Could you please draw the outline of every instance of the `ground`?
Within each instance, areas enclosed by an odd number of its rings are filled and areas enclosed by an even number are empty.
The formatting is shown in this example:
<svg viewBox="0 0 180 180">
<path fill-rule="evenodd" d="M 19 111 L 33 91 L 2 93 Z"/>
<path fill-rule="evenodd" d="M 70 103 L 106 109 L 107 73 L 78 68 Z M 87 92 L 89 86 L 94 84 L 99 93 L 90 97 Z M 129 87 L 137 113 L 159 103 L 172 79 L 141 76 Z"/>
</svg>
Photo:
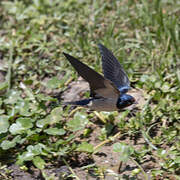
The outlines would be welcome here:
<svg viewBox="0 0 180 180">
<path fill-rule="evenodd" d="M 79 180 L 90 179 L 128 179 L 159 180 L 163 179 L 178 180 L 180 176 L 180 81 L 180 57 L 179 18 L 180 14 L 179 1 L 173 0 L 160 1 L 156 0 L 140 1 L 125 0 L 119 1 L 104 0 L 100 1 L 83 0 L 79 1 L 73 0 L 43 0 L 23 1 L 1 0 L 0 5 L 1 18 L 0 25 L 0 179 L 33 179 L 44 179 L 48 180 L 63 179 L 75 179 Z M 95 112 L 88 109 L 63 105 L 64 102 L 81 99 L 89 97 L 89 86 L 76 72 L 63 55 L 63 51 L 70 54 L 102 74 L 101 58 L 97 43 L 103 44 L 112 51 L 125 70 L 130 80 L 132 89 L 129 93 L 139 102 L 120 112 Z"/>
</svg>

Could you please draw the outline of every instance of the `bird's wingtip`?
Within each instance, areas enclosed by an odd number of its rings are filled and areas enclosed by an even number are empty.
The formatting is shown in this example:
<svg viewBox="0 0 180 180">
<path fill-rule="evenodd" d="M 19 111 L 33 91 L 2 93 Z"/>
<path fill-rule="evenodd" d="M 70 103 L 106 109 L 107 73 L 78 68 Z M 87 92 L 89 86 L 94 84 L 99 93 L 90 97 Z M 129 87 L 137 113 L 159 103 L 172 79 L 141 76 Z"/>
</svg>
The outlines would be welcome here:
<svg viewBox="0 0 180 180">
<path fill-rule="evenodd" d="M 98 47 L 100 48 L 105 47 L 100 43 L 98 43 Z"/>
<path fill-rule="evenodd" d="M 101 52 L 109 50 L 103 45 L 104 44 L 99 43 L 98 42 L 98 46 Z"/>
<path fill-rule="evenodd" d="M 63 51 L 64 56 L 69 60 L 70 60 L 74 59 L 74 57 L 64 52 Z"/>
<path fill-rule="evenodd" d="M 67 53 L 63 52 L 63 55 L 67 57 L 68 56 L 69 56 Z"/>
</svg>

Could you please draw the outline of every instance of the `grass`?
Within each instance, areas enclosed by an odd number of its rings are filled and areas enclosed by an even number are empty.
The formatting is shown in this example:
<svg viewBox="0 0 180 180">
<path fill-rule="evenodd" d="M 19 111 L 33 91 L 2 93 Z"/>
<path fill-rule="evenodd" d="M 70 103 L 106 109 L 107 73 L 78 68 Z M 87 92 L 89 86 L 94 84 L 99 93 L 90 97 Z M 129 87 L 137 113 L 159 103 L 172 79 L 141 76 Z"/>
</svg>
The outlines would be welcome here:
<svg viewBox="0 0 180 180">
<path fill-rule="evenodd" d="M 0 140 L 1 178 L 7 179 L 11 177 L 12 172 L 9 172 L 8 167 L 15 163 L 19 165 L 23 171 L 28 171 L 31 166 L 40 170 L 43 179 L 54 179 L 53 173 L 49 177 L 46 171 L 50 166 L 56 167 L 67 166 L 71 173 L 64 176 L 73 176 L 77 179 L 85 179 L 82 172 L 87 172 L 86 177 L 91 172 L 97 178 L 105 179 L 111 167 L 105 168 L 97 162 L 94 156 L 111 146 L 112 159 L 118 158 L 119 163 L 123 162 L 128 164 L 133 163 L 137 167 L 124 175 L 121 170 L 113 172 L 112 179 L 116 178 L 148 179 L 149 175 L 151 179 L 178 179 L 180 174 L 180 100 L 180 27 L 180 3 L 176 0 L 161 1 L 157 0 L 147 1 L 143 0 L 137 1 L 128 0 L 116 1 L 83 1 L 67 0 L 69 1 L 47 0 L 19 1 L 1 0 L 0 5 L 1 16 L 0 27 L 0 130 Z M 72 81 L 77 81 L 77 74 L 64 57 L 61 52 L 67 52 L 78 58 L 99 72 L 101 72 L 101 59 L 97 45 L 100 42 L 112 50 L 127 72 L 133 87 L 142 89 L 145 99 L 145 105 L 133 115 L 128 111 L 120 113 L 90 112 L 85 109 L 77 109 L 73 110 L 69 107 L 64 108 L 61 104 L 62 98 L 62 93 L 66 92 Z M 154 165 L 144 166 L 147 156 Z M 92 140 L 93 135 L 97 140 Z M 76 169 L 81 167 L 81 171 Z"/>
</svg>

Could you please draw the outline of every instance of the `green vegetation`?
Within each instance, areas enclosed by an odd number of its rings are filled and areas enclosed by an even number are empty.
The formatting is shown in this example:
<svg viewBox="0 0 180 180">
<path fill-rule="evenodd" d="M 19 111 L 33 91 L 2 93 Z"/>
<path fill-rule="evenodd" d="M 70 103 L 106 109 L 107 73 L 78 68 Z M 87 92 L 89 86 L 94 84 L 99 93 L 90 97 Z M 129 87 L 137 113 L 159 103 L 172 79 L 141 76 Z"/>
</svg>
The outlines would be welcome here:
<svg viewBox="0 0 180 180">
<path fill-rule="evenodd" d="M 95 178 L 105 179 L 110 174 L 111 178 L 138 179 L 178 179 L 180 175 L 180 41 L 180 0 L 141 0 L 137 1 L 131 0 L 112 1 L 68 0 L 25 0 L 21 1 L 1 0 L 0 5 L 1 18 L 0 25 L 0 163 L 0 179 L 11 179 L 13 169 L 7 168 L 14 164 L 18 164 L 22 172 L 28 172 L 31 167 L 40 172 L 43 179 L 56 179 L 53 173 L 48 174 L 46 170 L 52 168 L 68 167 L 69 173 L 61 174 L 64 178 L 71 177 L 82 179 L 91 176 Z M 114 112 L 109 113 L 103 112 L 90 112 L 86 109 L 78 108 L 73 110 L 69 107 L 62 107 L 62 94 L 67 91 L 68 87 L 73 88 L 72 81 L 77 81 L 77 73 L 62 55 L 63 51 L 71 54 L 89 65 L 97 71 L 101 73 L 101 58 L 97 46 L 99 42 L 111 49 L 119 60 L 128 74 L 133 87 L 142 89 L 145 99 L 145 104 L 133 113 L 129 110 L 120 113 Z M 108 159 L 109 165 L 101 165 L 97 160 L 98 155 L 102 161 Z M 127 171 L 122 168 L 123 164 L 134 168 Z M 106 152 L 106 158 L 101 155 L 101 151 Z M 88 92 L 83 95 L 88 97 Z"/>
</svg>

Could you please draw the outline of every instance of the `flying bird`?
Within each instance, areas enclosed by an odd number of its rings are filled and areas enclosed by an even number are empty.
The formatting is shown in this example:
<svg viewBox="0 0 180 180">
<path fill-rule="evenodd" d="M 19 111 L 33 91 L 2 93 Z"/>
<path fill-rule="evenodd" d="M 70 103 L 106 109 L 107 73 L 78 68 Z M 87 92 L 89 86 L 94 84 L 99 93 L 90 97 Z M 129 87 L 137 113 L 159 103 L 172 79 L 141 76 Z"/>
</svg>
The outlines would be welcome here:
<svg viewBox="0 0 180 180">
<path fill-rule="evenodd" d="M 70 55 L 65 53 L 63 53 L 67 59 L 75 69 L 81 77 L 89 83 L 90 89 L 90 98 L 77 101 L 67 102 L 64 103 L 76 106 L 81 106 L 97 111 L 118 111 L 135 103 L 135 98 L 127 93 L 130 88 L 130 82 L 127 75 L 120 64 L 111 51 L 101 44 L 98 44 L 102 58 L 102 66 L 104 77 L 100 74 L 77 59 Z"/>
</svg>

